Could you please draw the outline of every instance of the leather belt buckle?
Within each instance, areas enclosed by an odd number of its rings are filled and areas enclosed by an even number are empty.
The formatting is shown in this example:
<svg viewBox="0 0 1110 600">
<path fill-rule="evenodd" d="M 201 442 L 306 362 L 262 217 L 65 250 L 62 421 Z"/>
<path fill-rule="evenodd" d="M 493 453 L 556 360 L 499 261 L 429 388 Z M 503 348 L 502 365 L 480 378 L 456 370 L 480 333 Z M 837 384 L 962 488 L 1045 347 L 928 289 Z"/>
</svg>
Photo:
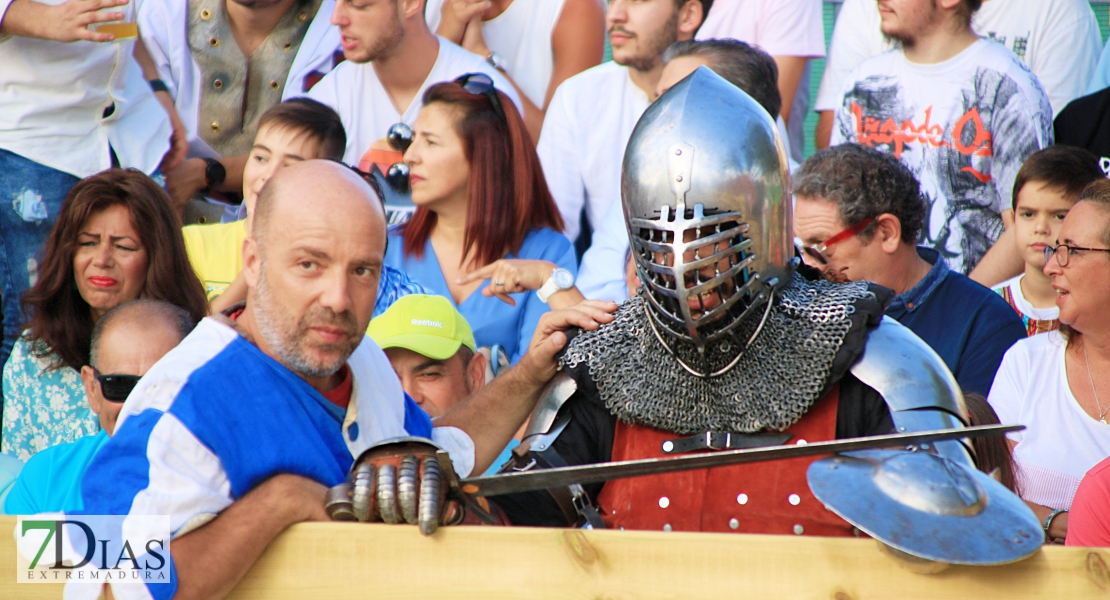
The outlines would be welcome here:
<svg viewBox="0 0 1110 600">
<path fill-rule="evenodd" d="M 782 445 L 793 436 L 787 433 L 760 433 L 756 434 L 706 431 L 705 433 L 687 437 L 664 441 L 662 445 L 663 454 L 674 454 L 699 451 L 716 450 L 729 450 L 764 447 Z"/>
</svg>

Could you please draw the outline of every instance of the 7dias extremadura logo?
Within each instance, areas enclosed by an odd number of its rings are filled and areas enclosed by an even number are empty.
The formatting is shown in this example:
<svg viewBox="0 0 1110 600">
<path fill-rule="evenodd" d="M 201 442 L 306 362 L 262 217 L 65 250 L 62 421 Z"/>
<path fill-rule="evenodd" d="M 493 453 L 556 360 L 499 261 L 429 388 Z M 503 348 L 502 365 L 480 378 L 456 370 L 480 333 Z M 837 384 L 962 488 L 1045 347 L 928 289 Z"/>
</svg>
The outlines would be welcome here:
<svg viewBox="0 0 1110 600">
<path fill-rule="evenodd" d="M 18 518 L 15 533 L 17 548 L 17 583 L 62 583 L 71 581 L 90 583 L 169 583 L 170 579 L 170 520 L 168 516 L 123 516 L 43 514 Z"/>
</svg>

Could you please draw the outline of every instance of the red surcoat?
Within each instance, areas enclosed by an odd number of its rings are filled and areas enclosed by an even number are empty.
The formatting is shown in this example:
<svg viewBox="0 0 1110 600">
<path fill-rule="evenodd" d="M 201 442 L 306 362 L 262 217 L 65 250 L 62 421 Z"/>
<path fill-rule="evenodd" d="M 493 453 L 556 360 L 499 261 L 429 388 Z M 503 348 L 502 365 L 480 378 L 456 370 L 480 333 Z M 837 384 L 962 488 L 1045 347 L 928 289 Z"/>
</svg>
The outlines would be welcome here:
<svg viewBox="0 0 1110 600">
<path fill-rule="evenodd" d="M 806 481 L 806 469 L 818 456 L 678 472 L 670 474 L 613 480 L 606 483 L 598 499 L 606 527 L 647 530 L 704 531 L 776 534 L 801 534 L 827 536 L 852 536 L 853 527 L 825 508 L 811 493 Z M 617 422 L 612 455 L 613 461 L 663 457 L 662 443 L 682 436 L 651 428 Z M 784 431 L 794 435 L 786 444 L 831 440 L 835 438 L 839 386 L 835 386 L 828 394 L 813 405 L 803 418 Z"/>
</svg>

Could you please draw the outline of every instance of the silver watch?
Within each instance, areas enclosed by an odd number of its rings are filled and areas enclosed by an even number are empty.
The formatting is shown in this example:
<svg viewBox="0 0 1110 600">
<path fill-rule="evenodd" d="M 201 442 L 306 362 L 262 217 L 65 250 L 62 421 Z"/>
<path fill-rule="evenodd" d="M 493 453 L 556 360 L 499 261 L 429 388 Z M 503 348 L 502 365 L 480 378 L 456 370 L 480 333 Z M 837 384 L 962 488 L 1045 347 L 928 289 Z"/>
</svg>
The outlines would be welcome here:
<svg viewBox="0 0 1110 600">
<path fill-rule="evenodd" d="M 547 303 L 550 296 L 556 292 L 571 289 L 574 285 L 574 275 L 568 270 L 561 268 L 555 268 L 544 284 L 537 291 L 537 296 L 540 301 Z"/>
</svg>

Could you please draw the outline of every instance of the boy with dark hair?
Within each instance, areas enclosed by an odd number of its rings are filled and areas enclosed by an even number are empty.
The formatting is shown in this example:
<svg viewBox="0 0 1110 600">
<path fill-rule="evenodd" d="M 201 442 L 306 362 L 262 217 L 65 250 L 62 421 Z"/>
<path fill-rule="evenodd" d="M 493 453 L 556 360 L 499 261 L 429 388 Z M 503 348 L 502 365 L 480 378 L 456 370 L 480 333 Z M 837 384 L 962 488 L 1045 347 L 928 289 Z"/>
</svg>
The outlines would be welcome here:
<svg viewBox="0 0 1110 600">
<path fill-rule="evenodd" d="M 313 159 L 341 160 L 345 149 L 347 137 L 340 117 L 333 109 L 315 100 L 301 97 L 287 100 L 268 109 L 260 119 L 257 133 L 243 172 L 243 205 L 247 214 L 244 220 L 223 224 L 187 225 L 183 230 L 186 247 L 192 266 L 205 288 L 213 313 L 220 312 L 233 305 L 245 300 L 246 286 L 241 276 L 243 242 L 250 232 L 254 209 L 260 190 L 273 175 L 288 165 Z M 375 314 L 383 310 L 394 300 L 408 293 L 424 293 L 424 289 L 397 271 L 385 269 L 380 280 L 379 299 Z"/>
<path fill-rule="evenodd" d="M 1064 218 L 1076 201 L 1085 186 L 1104 177 L 1097 157 L 1082 148 L 1056 145 L 1032 154 L 1023 164 L 1016 176 L 1013 189 L 1014 237 L 1017 249 L 1025 262 L 1024 272 L 993 287 L 1021 317 L 1030 336 L 1059 328 L 1059 309 L 1056 305 L 1056 293 L 1051 284 L 1051 280 L 1043 271 L 1045 264 L 1044 249 L 1053 244 Z"/>
</svg>

